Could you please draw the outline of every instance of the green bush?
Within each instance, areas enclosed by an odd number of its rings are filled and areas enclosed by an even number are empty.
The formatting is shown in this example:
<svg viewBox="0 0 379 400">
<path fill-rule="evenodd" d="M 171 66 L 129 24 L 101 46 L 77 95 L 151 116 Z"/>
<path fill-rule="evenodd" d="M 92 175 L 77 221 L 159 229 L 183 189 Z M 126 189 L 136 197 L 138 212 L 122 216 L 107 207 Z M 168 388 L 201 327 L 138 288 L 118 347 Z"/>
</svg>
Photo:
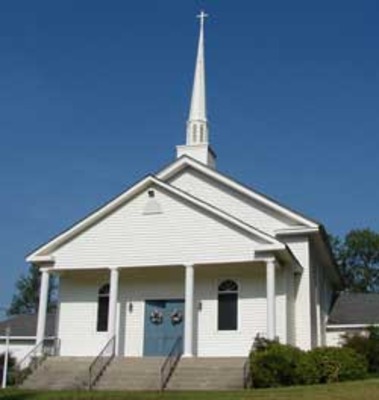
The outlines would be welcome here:
<svg viewBox="0 0 379 400">
<path fill-rule="evenodd" d="M 304 385 L 308 385 L 320 383 L 319 369 L 314 358 L 315 357 L 311 357 L 309 352 L 302 352 L 298 363 L 296 367 L 296 384 Z"/>
<path fill-rule="evenodd" d="M 288 345 L 282 345 L 276 342 L 267 342 L 264 348 L 258 347 L 257 350 L 251 353 L 251 369 L 253 380 L 253 386 L 262 388 L 267 387 L 286 386 L 298 383 L 297 375 L 298 371 L 297 366 L 302 355 L 301 350 Z"/>
<path fill-rule="evenodd" d="M 379 329 L 376 327 L 370 327 L 368 330 L 368 336 L 356 335 L 351 336 L 347 334 L 344 338 L 344 347 L 352 349 L 366 358 L 368 362 L 368 371 L 375 374 L 379 373 Z"/>
<path fill-rule="evenodd" d="M 306 352 L 289 345 L 283 345 L 276 341 L 271 341 L 261 338 L 257 338 L 254 344 L 254 348 L 250 355 L 251 368 L 253 387 L 260 388 L 306 384 L 326 383 L 364 378 L 367 374 L 367 360 L 351 348 L 335 348 L 331 347 L 319 348 Z"/>
<path fill-rule="evenodd" d="M 319 383 L 328 383 L 341 381 L 361 379 L 367 376 L 368 368 L 368 363 L 364 356 L 361 355 L 352 349 L 348 348 L 330 347 L 324 347 L 322 348 L 317 348 L 309 352 L 308 355 L 316 366 L 318 373 L 318 379 Z"/>
</svg>

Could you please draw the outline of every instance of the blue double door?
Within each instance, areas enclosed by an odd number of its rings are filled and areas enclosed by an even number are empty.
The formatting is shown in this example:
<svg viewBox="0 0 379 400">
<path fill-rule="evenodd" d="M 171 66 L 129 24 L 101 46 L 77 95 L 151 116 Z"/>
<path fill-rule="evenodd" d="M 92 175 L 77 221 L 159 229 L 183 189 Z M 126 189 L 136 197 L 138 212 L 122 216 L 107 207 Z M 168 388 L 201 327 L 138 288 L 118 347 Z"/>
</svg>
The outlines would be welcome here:
<svg viewBox="0 0 379 400">
<path fill-rule="evenodd" d="M 177 340 L 183 338 L 184 316 L 184 301 L 181 299 L 169 300 L 146 300 L 145 305 L 144 342 L 144 356 L 167 356 Z M 182 346 L 182 340 L 180 340 L 180 346 Z"/>
</svg>

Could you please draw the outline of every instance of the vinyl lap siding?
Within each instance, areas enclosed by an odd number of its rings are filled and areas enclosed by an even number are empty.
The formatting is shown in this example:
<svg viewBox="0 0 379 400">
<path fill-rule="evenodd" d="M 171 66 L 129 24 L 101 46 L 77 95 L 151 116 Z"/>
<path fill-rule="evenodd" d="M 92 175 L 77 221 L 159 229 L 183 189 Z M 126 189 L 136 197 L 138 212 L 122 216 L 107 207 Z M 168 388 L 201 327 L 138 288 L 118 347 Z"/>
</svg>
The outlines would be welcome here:
<svg viewBox="0 0 379 400">
<path fill-rule="evenodd" d="M 267 332 L 266 274 L 264 264 L 253 264 L 248 267 L 206 267 L 197 271 L 196 302 L 202 304 L 201 311 L 196 311 L 197 327 L 197 355 L 210 357 L 227 356 L 247 356 L 257 334 L 265 336 Z M 218 284 L 224 279 L 234 279 L 239 285 L 238 322 L 238 331 L 218 331 L 217 326 L 218 317 L 217 290 Z M 277 329 L 281 341 L 283 341 L 282 333 L 284 329 L 283 319 L 277 313 Z M 280 296 L 277 300 L 277 308 L 281 309 L 283 300 Z"/>
<path fill-rule="evenodd" d="M 342 337 L 340 337 L 347 333 L 346 332 L 345 330 L 327 330 L 326 335 L 326 345 L 329 346 L 341 346 L 342 342 Z"/>
<path fill-rule="evenodd" d="M 237 231 L 222 221 L 216 219 L 156 189 L 156 200 L 159 204 L 163 212 L 159 214 L 147 215 L 143 213 L 148 201 L 147 193 L 141 194 L 122 207 L 63 246 L 53 253 L 57 267 L 72 268 L 92 268 L 97 267 L 163 265 L 187 262 L 200 263 L 206 262 L 252 260 L 256 243 L 263 243 L 257 238 L 247 237 L 245 233 Z"/>
<path fill-rule="evenodd" d="M 292 345 L 296 345 L 295 319 L 295 278 L 294 271 L 293 267 L 289 266 L 288 267 L 285 272 L 286 273 L 287 293 L 287 299 L 286 297 L 287 303 L 287 343 Z"/>
<path fill-rule="evenodd" d="M 257 263 L 242 265 L 216 266 L 204 266 L 195 268 L 194 338 L 195 342 L 195 354 L 202 356 L 247 356 L 257 334 L 265 335 L 267 324 L 266 281 L 265 265 Z M 184 299 L 184 267 L 156 267 L 154 268 L 138 268 L 120 270 L 120 278 L 118 308 L 118 331 L 117 351 L 119 356 L 143 356 L 145 300 L 164 299 Z M 107 332 L 96 332 L 97 305 L 97 293 L 100 286 L 109 280 L 109 271 L 97 272 L 91 271 L 91 275 L 73 272 L 61 277 L 60 312 L 58 335 L 61 340 L 61 356 L 96 356 L 107 341 Z M 218 284 L 224 279 L 234 279 L 239 285 L 238 320 L 238 330 L 226 332 L 217 330 L 217 310 Z M 281 284 L 277 288 L 277 331 L 281 341 L 286 342 L 286 305 Z M 283 281 L 284 271 L 277 274 L 277 282 Z"/>
<path fill-rule="evenodd" d="M 298 259 L 303 267 L 303 271 L 301 275 L 296 277 L 295 282 L 295 290 L 296 294 L 295 303 L 295 318 L 296 324 L 295 328 L 296 346 L 306 350 L 310 349 L 312 347 L 311 338 L 311 315 L 310 292 L 311 291 L 310 284 L 310 265 L 309 242 L 307 237 L 289 237 L 284 240 Z"/>
<path fill-rule="evenodd" d="M 187 168 L 182 173 L 175 176 L 169 181 L 170 184 L 179 188 L 202 200 L 217 207 L 259 229 L 272 235 L 275 230 L 295 225 L 295 222 L 271 210 L 257 202 L 219 183 L 215 182 L 211 179 Z"/>
<path fill-rule="evenodd" d="M 105 344 L 107 339 L 107 332 L 96 332 L 97 314 L 97 293 L 100 286 L 107 282 L 107 275 L 92 274 L 85 276 L 76 274 L 71 276 L 62 276 L 60 279 L 60 297 L 59 312 L 58 335 L 61 341 L 60 355 L 65 356 L 96 356 Z"/>
</svg>

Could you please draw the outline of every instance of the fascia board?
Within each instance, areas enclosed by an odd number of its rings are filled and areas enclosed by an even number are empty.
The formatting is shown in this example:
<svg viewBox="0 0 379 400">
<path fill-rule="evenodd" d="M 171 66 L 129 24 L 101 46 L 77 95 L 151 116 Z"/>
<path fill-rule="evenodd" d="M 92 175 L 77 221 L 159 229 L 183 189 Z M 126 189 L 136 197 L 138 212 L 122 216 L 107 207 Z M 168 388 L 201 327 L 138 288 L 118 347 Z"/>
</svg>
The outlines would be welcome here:
<svg viewBox="0 0 379 400">
<path fill-rule="evenodd" d="M 149 185 L 152 181 L 152 176 L 148 176 L 118 196 L 96 211 L 90 214 L 79 222 L 73 225 L 73 226 L 57 236 L 27 256 L 26 261 L 29 262 L 36 263 L 41 262 L 41 257 L 43 261 L 42 262 L 46 262 L 45 258 L 49 257 L 42 253 L 44 253 L 55 248 L 63 243 L 70 238 L 76 235 L 98 220 L 110 213 L 126 201 Z"/>
<path fill-rule="evenodd" d="M 379 326 L 379 324 L 378 323 L 375 323 L 371 324 L 337 324 L 335 325 L 331 324 L 327 324 L 327 329 L 354 329 L 367 328 L 371 326 L 375 326 L 375 327 Z"/>
<path fill-rule="evenodd" d="M 299 222 L 300 223 L 313 228 L 318 228 L 318 224 L 304 217 L 293 211 L 292 211 L 270 199 L 250 189 L 218 172 L 203 165 L 186 156 L 182 156 L 177 162 L 170 165 L 158 173 L 157 177 L 162 180 L 168 179 L 174 175 L 184 167 L 186 166 L 190 166 L 210 177 L 243 194 L 275 211 Z"/>
<path fill-rule="evenodd" d="M 292 228 L 287 228 L 276 230 L 275 233 L 276 236 L 286 236 L 308 234 L 312 234 L 318 232 L 319 232 L 319 227 L 294 227 Z"/>
</svg>

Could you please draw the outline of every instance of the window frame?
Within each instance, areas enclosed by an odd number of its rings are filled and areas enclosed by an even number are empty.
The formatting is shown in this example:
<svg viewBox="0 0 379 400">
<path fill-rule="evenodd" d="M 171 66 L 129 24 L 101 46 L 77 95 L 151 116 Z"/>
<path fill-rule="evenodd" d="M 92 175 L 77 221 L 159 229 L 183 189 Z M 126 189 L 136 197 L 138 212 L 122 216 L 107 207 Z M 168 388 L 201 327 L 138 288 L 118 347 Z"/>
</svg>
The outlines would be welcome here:
<svg viewBox="0 0 379 400">
<path fill-rule="evenodd" d="M 216 283 L 217 284 L 216 289 L 217 308 L 216 317 L 216 332 L 223 334 L 232 334 L 240 332 L 240 301 L 241 285 L 238 279 L 227 277 L 225 278 L 219 278 Z M 236 313 L 235 317 L 236 329 L 220 329 L 220 304 L 219 299 L 220 293 L 231 294 L 236 294 Z M 220 292 L 219 288 L 221 284 L 229 280 L 233 282 L 237 285 L 237 291 L 228 291 Z"/>
<path fill-rule="evenodd" d="M 98 289 L 97 294 L 97 311 L 96 328 L 96 332 L 99 333 L 108 332 L 109 324 L 109 303 L 110 287 L 109 282 L 101 285 Z M 104 305 L 100 305 L 102 303 L 106 303 L 106 308 Z M 103 311 L 106 315 L 101 314 Z"/>
</svg>

